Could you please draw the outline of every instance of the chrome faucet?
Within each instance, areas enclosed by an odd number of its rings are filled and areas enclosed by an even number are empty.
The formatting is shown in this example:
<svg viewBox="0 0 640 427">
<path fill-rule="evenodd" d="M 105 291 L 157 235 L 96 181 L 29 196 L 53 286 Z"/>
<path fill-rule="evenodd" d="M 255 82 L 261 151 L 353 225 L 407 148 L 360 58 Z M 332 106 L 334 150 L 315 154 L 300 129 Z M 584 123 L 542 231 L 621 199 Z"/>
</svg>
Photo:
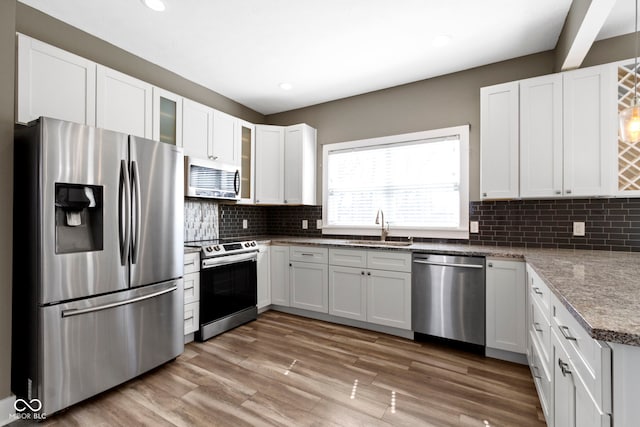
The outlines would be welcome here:
<svg viewBox="0 0 640 427">
<path fill-rule="evenodd" d="M 376 216 L 375 223 L 376 224 L 380 224 L 381 226 L 381 241 L 385 241 L 389 233 L 389 222 L 385 223 L 387 224 L 386 229 L 385 228 L 384 213 L 382 209 L 379 209 Z"/>
</svg>

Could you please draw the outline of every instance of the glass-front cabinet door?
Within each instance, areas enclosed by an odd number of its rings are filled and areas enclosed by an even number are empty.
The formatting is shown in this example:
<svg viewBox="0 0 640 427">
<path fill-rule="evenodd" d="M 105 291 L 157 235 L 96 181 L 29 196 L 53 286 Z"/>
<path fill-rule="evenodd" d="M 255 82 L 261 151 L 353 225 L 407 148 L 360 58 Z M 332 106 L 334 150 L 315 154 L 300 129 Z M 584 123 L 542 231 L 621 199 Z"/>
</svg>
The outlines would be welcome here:
<svg viewBox="0 0 640 427">
<path fill-rule="evenodd" d="M 154 86 L 153 91 L 153 131 L 152 135 L 154 140 L 182 147 L 182 97 Z"/>
<path fill-rule="evenodd" d="M 634 196 L 640 196 L 640 143 L 626 142 L 621 140 L 618 133 L 617 149 L 616 190 L 618 195 L 631 197 Z M 640 74 L 636 77 L 637 69 L 634 73 L 634 59 L 630 59 L 616 64 L 617 72 L 617 94 L 618 112 L 630 107 L 634 97 L 634 86 L 636 81 L 640 79 Z M 638 90 L 640 94 L 640 84 Z"/>
<path fill-rule="evenodd" d="M 240 203 L 254 203 L 254 176 L 255 160 L 254 156 L 255 150 L 255 126 L 249 122 L 243 121 L 238 121 L 238 125 L 240 129 L 238 133 L 241 139 L 241 168 L 240 179 L 241 177 L 240 194 L 241 198 Z"/>
</svg>

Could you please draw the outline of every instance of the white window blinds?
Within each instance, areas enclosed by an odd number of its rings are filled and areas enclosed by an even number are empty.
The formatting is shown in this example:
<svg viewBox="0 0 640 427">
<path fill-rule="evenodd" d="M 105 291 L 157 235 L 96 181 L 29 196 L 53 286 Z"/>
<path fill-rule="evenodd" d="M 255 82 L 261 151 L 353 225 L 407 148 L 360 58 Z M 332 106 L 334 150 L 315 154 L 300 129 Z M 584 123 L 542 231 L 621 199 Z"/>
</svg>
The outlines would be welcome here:
<svg viewBox="0 0 640 427">
<path fill-rule="evenodd" d="M 416 228 L 450 228 L 457 229 L 461 227 L 461 203 L 467 203 L 461 196 L 461 143 L 459 135 L 352 148 L 328 150 L 326 164 L 327 171 L 325 223 L 329 226 L 372 226 L 378 209 L 383 209 L 387 221 L 393 226 Z"/>
</svg>

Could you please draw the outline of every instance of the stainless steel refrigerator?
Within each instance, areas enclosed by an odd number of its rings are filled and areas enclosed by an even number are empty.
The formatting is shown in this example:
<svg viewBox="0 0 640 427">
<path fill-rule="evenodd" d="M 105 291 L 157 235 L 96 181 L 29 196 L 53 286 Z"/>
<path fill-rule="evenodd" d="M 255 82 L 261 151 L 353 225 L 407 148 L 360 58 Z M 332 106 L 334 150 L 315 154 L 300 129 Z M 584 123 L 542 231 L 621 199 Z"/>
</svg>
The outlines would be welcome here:
<svg viewBox="0 0 640 427">
<path fill-rule="evenodd" d="M 27 126 L 16 126 L 14 152 L 14 234 L 12 369 L 12 388 L 17 397 L 30 401 L 37 399 L 43 404 L 40 413 L 50 414 L 124 382 L 178 356 L 183 350 L 183 175 L 184 164 L 181 149 L 170 145 L 105 130 L 47 118 L 41 118 Z"/>
</svg>

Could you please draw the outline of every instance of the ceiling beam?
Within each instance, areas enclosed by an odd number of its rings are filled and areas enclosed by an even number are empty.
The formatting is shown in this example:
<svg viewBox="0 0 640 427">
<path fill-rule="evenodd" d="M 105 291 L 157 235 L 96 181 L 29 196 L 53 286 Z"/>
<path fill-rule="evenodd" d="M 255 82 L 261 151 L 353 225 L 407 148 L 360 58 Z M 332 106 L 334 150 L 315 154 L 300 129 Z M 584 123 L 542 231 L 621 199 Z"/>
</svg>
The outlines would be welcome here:
<svg viewBox="0 0 640 427">
<path fill-rule="evenodd" d="M 556 46 L 556 71 L 561 71 L 578 68 L 582 63 L 615 4 L 616 0 L 573 0 L 562 31 Z"/>
</svg>

